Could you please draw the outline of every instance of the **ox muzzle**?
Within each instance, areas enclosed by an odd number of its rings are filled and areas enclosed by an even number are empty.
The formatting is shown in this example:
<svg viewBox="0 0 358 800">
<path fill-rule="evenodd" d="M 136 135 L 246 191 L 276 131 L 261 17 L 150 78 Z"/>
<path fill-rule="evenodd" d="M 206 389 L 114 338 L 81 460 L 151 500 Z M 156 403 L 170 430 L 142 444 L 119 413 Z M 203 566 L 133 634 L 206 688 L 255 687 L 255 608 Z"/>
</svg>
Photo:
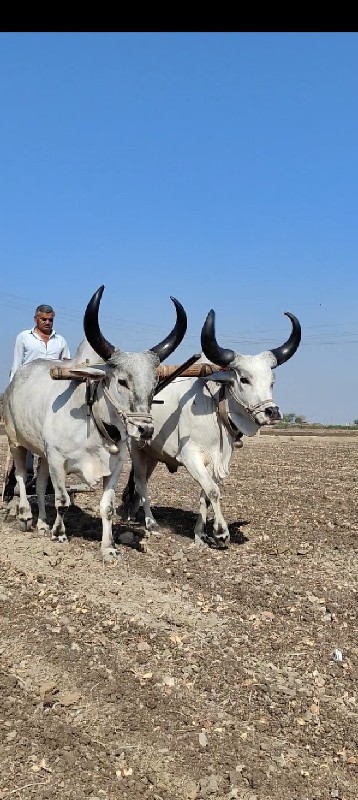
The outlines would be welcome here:
<svg viewBox="0 0 358 800">
<path fill-rule="evenodd" d="M 233 385 L 229 385 L 229 392 L 234 400 L 241 406 L 250 417 L 254 423 L 260 426 L 264 426 L 271 425 L 282 418 L 282 415 L 277 405 L 273 403 L 272 399 L 267 399 L 258 403 L 255 405 L 246 405 L 238 395 Z"/>
<path fill-rule="evenodd" d="M 256 423 L 261 426 L 273 425 L 276 422 L 282 419 L 282 415 L 280 411 L 278 406 L 274 405 L 269 405 L 259 404 L 261 406 L 250 409 L 250 413 L 251 413 Z"/>
<path fill-rule="evenodd" d="M 150 414 L 130 413 L 126 412 L 125 415 L 125 419 L 127 434 L 139 442 L 145 444 L 149 443 L 153 437 L 154 429 L 152 417 Z"/>
</svg>

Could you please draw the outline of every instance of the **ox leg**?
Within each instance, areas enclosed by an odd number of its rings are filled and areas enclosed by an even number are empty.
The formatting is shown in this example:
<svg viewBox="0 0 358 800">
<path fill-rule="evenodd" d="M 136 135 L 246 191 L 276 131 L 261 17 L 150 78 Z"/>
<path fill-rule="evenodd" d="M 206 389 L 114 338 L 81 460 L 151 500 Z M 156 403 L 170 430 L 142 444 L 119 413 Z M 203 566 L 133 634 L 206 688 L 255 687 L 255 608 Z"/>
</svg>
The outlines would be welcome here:
<svg viewBox="0 0 358 800">
<path fill-rule="evenodd" d="M 196 544 L 208 544 L 212 541 L 204 531 L 207 514 L 207 508 L 204 513 L 203 505 L 205 501 L 204 496 L 208 501 L 208 505 L 211 504 L 214 516 L 213 534 L 215 544 L 221 548 L 227 548 L 230 542 L 230 536 L 227 524 L 222 514 L 220 503 L 220 491 L 218 486 L 212 478 L 204 464 L 200 453 L 186 448 L 186 452 L 182 452 L 182 461 L 191 475 L 200 485 L 203 491 L 200 498 L 200 509 L 194 532 Z"/>
<path fill-rule="evenodd" d="M 100 504 L 100 512 L 102 520 L 102 535 L 101 550 L 103 561 L 110 560 L 114 557 L 118 557 L 119 554 L 113 539 L 112 522 L 115 511 L 115 491 L 122 468 L 126 458 L 125 453 L 119 457 L 110 475 L 103 478 L 103 492 Z"/>
<path fill-rule="evenodd" d="M 209 509 L 211 504 L 204 491 L 202 490 L 199 501 L 199 511 L 195 527 L 195 535 L 199 537 L 199 534 L 202 541 L 205 536 L 205 530 L 207 519 Z"/>
<path fill-rule="evenodd" d="M 39 511 L 37 525 L 37 529 L 44 532 L 50 530 L 46 519 L 45 498 L 46 490 L 49 473 L 49 468 L 48 463 L 45 457 L 42 457 L 39 462 L 36 480 L 36 492 L 38 500 L 38 507 Z"/>
<path fill-rule="evenodd" d="M 127 484 L 122 494 L 122 501 L 121 516 L 124 521 L 135 521 L 140 505 L 140 498 L 135 485 L 134 469 L 132 465 Z"/>
<path fill-rule="evenodd" d="M 145 525 L 147 531 L 155 531 L 159 530 L 159 526 L 156 520 L 153 516 L 148 497 L 148 481 L 158 462 L 146 453 L 141 450 L 137 451 L 132 446 L 132 459 L 134 474 L 134 479 L 136 491 L 140 502 L 144 509 Z"/>
<path fill-rule="evenodd" d="M 145 457 L 134 461 L 134 470 L 136 491 L 137 491 L 144 510 L 145 518 L 145 526 L 147 531 L 159 531 L 159 526 L 152 513 L 148 496 L 148 481 L 154 470 L 158 462 L 150 457 Z"/>
<path fill-rule="evenodd" d="M 22 531 L 30 530 L 32 526 L 32 514 L 31 507 L 28 500 L 26 490 L 26 481 L 27 477 L 26 462 L 26 456 L 27 450 L 23 447 L 19 446 L 11 449 L 15 465 L 15 471 L 19 492 L 19 513 L 18 511 L 19 526 Z"/>
<path fill-rule="evenodd" d="M 52 541 L 56 541 L 61 543 L 66 541 L 67 539 L 64 522 L 64 516 L 70 504 L 70 498 L 65 486 L 66 475 L 62 458 L 55 461 L 51 456 L 51 462 L 49 465 L 49 471 L 55 494 L 55 504 L 57 515 L 53 526 L 51 530 L 51 537 Z"/>
</svg>

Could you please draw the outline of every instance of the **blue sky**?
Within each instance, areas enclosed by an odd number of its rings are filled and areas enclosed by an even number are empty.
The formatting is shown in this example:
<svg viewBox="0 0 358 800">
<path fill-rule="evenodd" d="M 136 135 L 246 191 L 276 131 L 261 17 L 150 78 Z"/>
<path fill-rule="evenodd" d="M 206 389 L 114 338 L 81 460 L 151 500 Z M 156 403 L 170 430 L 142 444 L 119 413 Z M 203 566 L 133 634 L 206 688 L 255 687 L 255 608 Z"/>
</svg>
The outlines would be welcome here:
<svg viewBox="0 0 358 800">
<path fill-rule="evenodd" d="M 175 295 L 185 306 L 189 319 L 188 334 L 171 362 L 178 363 L 200 348 L 200 330 L 208 310 L 215 308 L 218 341 L 243 353 L 256 353 L 282 343 L 291 329 L 284 310 L 294 311 L 302 323 L 303 341 L 295 357 L 277 371 L 275 397 L 282 411 L 296 411 L 313 420 L 345 423 L 358 417 L 358 192 L 358 33 L 138 33 L 0 33 L 1 176 L 0 195 L 1 322 L 0 391 L 7 385 L 15 337 L 20 330 L 31 327 L 35 305 L 48 302 L 56 308 L 56 326 L 73 351 L 82 337 L 82 315 L 88 299 L 102 282 L 106 286 L 101 309 L 102 328 L 108 338 L 123 349 L 136 350 L 152 347 L 171 329 L 175 314 L 168 296 Z"/>
</svg>

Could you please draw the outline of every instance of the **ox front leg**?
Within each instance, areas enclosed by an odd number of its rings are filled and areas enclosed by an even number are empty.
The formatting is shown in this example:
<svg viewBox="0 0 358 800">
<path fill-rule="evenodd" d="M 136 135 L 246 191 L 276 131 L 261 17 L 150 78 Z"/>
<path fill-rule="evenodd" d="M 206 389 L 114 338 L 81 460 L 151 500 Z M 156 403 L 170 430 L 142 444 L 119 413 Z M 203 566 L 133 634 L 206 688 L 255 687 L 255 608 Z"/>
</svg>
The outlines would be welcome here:
<svg viewBox="0 0 358 800">
<path fill-rule="evenodd" d="M 220 491 L 218 486 L 209 473 L 205 465 L 201 454 L 189 446 L 182 450 L 182 462 L 192 476 L 200 485 L 203 491 L 200 498 L 200 509 L 196 524 L 194 531 L 196 544 L 211 544 L 212 540 L 205 532 L 205 526 L 207 515 L 207 509 L 210 503 L 213 510 L 214 519 L 213 530 L 213 539 L 216 546 L 221 549 L 228 548 L 230 541 L 230 535 L 227 524 L 222 513 L 220 503 Z"/>
<path fill-rule="evenodd" d="M 103 478 L 103 493 L 100 504 L 100 512 L 102 520 L 102 532 L 101 553 L 104 561 L 111 561 L 113 557 L 117 558 L 119 554 L 114 542 L 113 537 L 112 522 L 115 511 L 115 491 L 122 468 L 126 457 L 125 454 L 119 456 L 110 475 Z"/>
<path fill-rule="evenodd" d="M 52 541 L 56 541 L 62 543 L 68 540 L 65 531 L 64 516 L 70 504 L 70 498 L 65 486 L 66 476 L 63 460 L 58 459 L 54 460 L 52 456 L 49 462 L 49 470 L 55 494 L 55 504 L 57 515 L 53 526 L 51 530 L 51 537 Z"/>
<path fill-rule="evenodd" d="M 19 513 L 18 511 L 19 526 L 21 531 L 26 531 L 31 530 L 32 524 L 32 514 L 31 507 L 28 500 L 26 490 L 26 479 L 27 475 L 26 464 L 26 458 L 27 450 L 21 446 L 10 448 L 14 459 L 16 479 L 19 491 Z"/>
<path fill-rule="evenodd" d="M 199 540 L 198 543 L 204 541 L 209 544 L 209 537 L 206 535 L 205 530 L 207 521 L 208 511 L 211 504 L 204 491 L 202 491 L 200 495 L 199 506 L 199 511 L 195 527 L 195 538 Z"/>
</svg>

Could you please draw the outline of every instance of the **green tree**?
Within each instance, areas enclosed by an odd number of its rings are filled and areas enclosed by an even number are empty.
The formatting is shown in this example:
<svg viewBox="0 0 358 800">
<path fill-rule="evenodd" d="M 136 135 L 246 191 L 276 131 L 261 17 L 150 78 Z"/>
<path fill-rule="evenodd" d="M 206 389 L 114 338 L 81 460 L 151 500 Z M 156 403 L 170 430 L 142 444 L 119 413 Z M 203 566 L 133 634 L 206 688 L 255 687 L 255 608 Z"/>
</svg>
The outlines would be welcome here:
<svg viewBox="0 0 358 800">
<path fill-rule="evenodd" d="M 305 423 L 306 421 L 306 417 L 303 415 L 297 415 L 296 417 L 295 415 L 295 420 L 294 420 L 296 424 L 301 425 Z"/>
<path fill-rule="evenodd" d="M 282 422 L 284 423 L 293 424 L 296 418 L 296 414 L 292 412 L 284 414 L 283 413 Z"/>
</svg>

